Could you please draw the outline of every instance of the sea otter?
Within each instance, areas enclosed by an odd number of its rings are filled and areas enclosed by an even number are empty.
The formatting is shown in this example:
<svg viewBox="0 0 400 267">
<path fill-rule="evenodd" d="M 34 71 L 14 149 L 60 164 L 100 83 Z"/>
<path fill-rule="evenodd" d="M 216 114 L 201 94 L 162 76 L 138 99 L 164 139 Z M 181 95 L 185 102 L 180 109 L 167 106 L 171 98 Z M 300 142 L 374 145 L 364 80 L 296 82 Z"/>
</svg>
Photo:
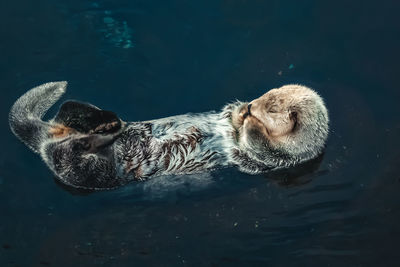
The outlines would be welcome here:
<svg viewBox="0 0 400 267">
<path fill-rule="evenodd" d="M 293 166 L 317 157 L 323 150 L 328 134 L 328 113 L 323 100 L 317 93 L 308 87 L 292 84 L 273 89 L 251 102 L 234 102 L 223 107 L 222 111 L 182 115 L 141 122 L 124 122 L 113 112 L 102 110 L 91 104 L 69 100 L 63 104 L 55 117 L 47 122 L 41 119 L 47 111 L 61 96 L 66 91 L 67 81 L 46 83 L 30 90 L 18 99 L 10 110 L 9 121 L 12 132 L 35 152 L 40 154 L 44 161 L 62 183 L 76 188 L 93 189 L 109 189 L 118 187 L 133 181 L 142 181 L 154 176 L 195 173 L 230 166 L 237 166 L 241 171 L 252 174 Z"/>
</svg>

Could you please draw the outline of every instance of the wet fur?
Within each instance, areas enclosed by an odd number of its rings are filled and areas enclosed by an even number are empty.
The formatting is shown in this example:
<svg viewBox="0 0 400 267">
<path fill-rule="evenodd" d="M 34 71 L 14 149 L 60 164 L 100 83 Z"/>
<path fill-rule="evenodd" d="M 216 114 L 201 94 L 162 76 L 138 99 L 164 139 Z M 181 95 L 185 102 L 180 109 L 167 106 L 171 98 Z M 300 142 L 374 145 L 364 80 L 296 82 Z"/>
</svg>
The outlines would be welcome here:
<svg viewBox="0 0 400 267">
<path fill-rule="evenodd" d="M 238 101 L 227 105 L 219 112 L 180 115 L 162 119 L 142 122 L 124 122 L 116 117 L 114 113 L 101 110 L 93 105 L 71 101 L 64 104 L 55 118 L 47 122 L 42 120 L 43 114 L 64 94 L 67 82 L 54 82 L 35 87 L 19 98 L 11 109 L 9 119 L 12 132 L 35 152 L 40 154 L 44 161 L 63 183 L 76 188 L 97 189 L 111 189 L 135 181 L 145 180 L 155 176 L 196 173 L 229 166 L 237 166 L 242 171 L 249 173 L 258 173 L 295 165 L 315 157 L 321 153 L 328 133 L 328 119 L 326 110 L 322 101 L 315 92 L 311 91 L 312 97 L 317 97 L 317 105 L 306 98 L 296 105 L 309 105 L 305 107 L 299 106 L 295 117 L 289 117 L 290 121 L 296 119 L 297 132 L 293 132 L 291 137 L 283 141 L 268 136 L 268 129 L 264 128 L 263 120 L 246 112 L 248 103 Z M 285 141 L 298 142 L 296 146 L 284 145 Z M 316 109 L 305 115 L 302 109 Z"/>
</svg>

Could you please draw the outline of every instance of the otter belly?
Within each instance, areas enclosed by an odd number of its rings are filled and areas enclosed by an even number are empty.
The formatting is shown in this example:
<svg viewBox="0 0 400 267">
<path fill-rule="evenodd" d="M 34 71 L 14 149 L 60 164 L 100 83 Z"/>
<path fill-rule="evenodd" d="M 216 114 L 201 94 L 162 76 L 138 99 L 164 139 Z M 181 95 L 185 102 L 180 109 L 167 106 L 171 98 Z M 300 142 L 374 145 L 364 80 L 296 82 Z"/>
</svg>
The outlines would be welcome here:
<svg viewBox="0 0 400 267">
<path fill-rule="evenodd" d="M 222 165 L 227 162 L 223 152 L 218 144 L 221 137 L 193 126 L 185 127 L 178 121 L 170 120 L 166 125 L 171 133 L 167 136 L 157 137 L 153 133 L 153 129 L 161 127 L 152 123 L 133 123 L 127 126 L 126 130 L 114 144 L 114 148 L 118 175 L 128 179 L 139 180 L 144 180 L 150 176 L 174 174 L 185 174 L 199 172 Z"/>
</svg>

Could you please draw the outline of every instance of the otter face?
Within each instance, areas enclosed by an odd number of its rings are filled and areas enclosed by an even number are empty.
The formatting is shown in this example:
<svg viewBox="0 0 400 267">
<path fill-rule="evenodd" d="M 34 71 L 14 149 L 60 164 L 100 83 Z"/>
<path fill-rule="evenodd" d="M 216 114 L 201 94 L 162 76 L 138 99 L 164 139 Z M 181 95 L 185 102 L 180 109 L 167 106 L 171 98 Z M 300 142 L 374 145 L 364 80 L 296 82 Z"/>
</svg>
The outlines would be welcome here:
<svg viewBox="0 0 400 267">
<path fill-rule="evenodd" d="M 247 121 L 245 117 L 245 128 L 257 126 L 258 127 L 265 127 L 266 136 L 272 141 L 276 141 L 285 137 L 293 132 L 297 122 L 297 113 L 299 112 L 295 105 L 301 101 L 300 94 L 305 93 L 298 90 L 273 89 L 256 100 L 249 103 L 247 115 L 250 115 Z"/>
<path fill-rule="evenodd" d="M 322 150 L 328 134 L 328 114 L 322 98 L 314 91 L 304 86 L 296 85 L 287 85 L 280 88 L 270 90 L 270 91 L 258 98 L 241 106 L 232 116 L 232 121 L 239 134 L 238 139 L 240 146 L 252 156 L 261 161 L 268 162 L 273 161 L 273 165 L 291 165 L 316 157 Z"/>
</svg>

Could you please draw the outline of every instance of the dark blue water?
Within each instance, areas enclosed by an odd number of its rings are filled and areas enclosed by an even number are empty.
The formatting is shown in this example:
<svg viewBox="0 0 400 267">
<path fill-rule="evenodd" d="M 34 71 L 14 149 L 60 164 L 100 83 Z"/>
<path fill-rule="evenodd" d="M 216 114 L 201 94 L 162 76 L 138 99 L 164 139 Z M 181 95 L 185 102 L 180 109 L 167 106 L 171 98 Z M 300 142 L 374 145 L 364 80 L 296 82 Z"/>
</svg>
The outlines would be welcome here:
<svg viewBox="0 0 400 267">
<path fill-rule="evenodd" d="M 158 1 L 16 0 L 0 2 L 0 127 L 0 266 L 7 266 L 291 266 L 398 266 L 400 231 L 400 141 L 399 98 L 400 30 L 398 1 L 299 1 L 291 0 L 269 1 Z M 17 98 L 30 88 L 45 82 L 68 79 L 69 87 L 65 97 L 89 102 L 116 113 L 125 120 L 144 120 L 191 112 L 217 110 L 233 99 L 250 100 L 259 96 L 269 89 L 289 83 L 301 83 L 314 88 L 326 99 L 331 119 L 331 131 L 325 154 L 320 158 L 296 169 L 263 175 L 251 176 L 229 169 L 198 175 L 157 179 L 112 191 L 88 194 L 67 190 L 55 182 L 52 174 L 42 161 L 11 134 L 7 120 L 9 108 Z"/>
</svg>

